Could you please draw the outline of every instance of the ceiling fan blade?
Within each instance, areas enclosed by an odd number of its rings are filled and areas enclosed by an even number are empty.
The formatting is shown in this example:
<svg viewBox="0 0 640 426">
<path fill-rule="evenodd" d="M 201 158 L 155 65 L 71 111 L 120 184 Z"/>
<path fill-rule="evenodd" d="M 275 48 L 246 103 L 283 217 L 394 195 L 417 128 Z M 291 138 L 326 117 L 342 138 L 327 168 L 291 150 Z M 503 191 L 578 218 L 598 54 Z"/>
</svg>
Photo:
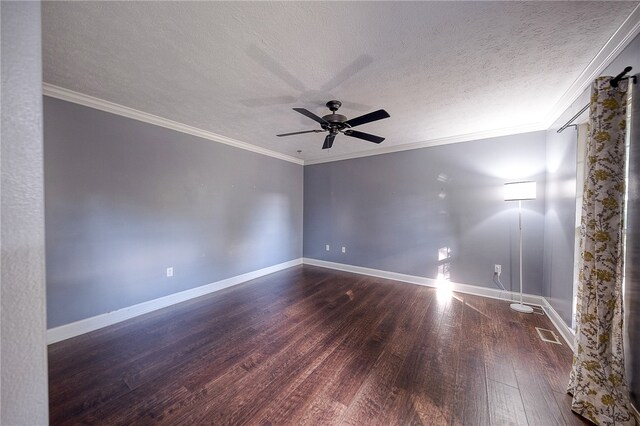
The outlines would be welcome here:
<svg viewBox="0 0 640 426">
<path fill-rule="evenodd" d="M 322 130 L 318 129 L 316 130 L 312 130 L 304 131 L 294 132 L 282 134 L 275 135 L 279 137 L 288 136 L 300 134 L 311 133 L 316 133 L 323 132 L 326 130 Z"/>
<path fill-rule="evenodd" d="M 278 97 L 255 98 L 239 100 L 241 101 L 239 102 L 246 106 L 251 108 L 271 106 L 278 105 L 291 104 L 296 102 L 297 98 L 290 96 L 276 96 Z"/>
<path fill-rule="evenodd" d="M 385 110 L 381 109 L 358 117 L 357 117 L 345 122 L 351 127 L 355 127 L 367 123 L 390 117 L 390 116 Z"/>
<path fill-rule="evenodd" d="M 343 132 L 345 135 L 361 139 L 378 144 L 385 140 L 385 138 L 378 136 L 366 133 L 353 130 L 347 130 Z"/>
<path fill-rule="evenodd" d="M 334 134 L 330 134 L 326 136 L 322 149 L 330 149 L 332 146 L 336 135 Z"/>
<path fill-rule="evenodd" d="M 294 89 L 300 92 L 303 92 L 307 90 L 303 83 L 294 76 L 283 66 L 263 50 L 255 45 L 251 45 L 246 51 L 247 55 L 257 63 L 260 65 Z"/>
<path fill-rule="evenodd" d="M 324 92 L 329 92 L 337 87 L 346 80 L 354 75 L 373 62 L 373 58 L 368 55 L 362 55 L 357 58 L 350 64 L 339 72 L 339 73 L 330 80 L 321 86 L 320 90 Z"/>
<path fill-rule="evenodd" d="M 307 110 L 303 108 L 293 108 L 293 110 L 302 114 L 321 124 L 329 124 L 322 118 Z"/>
</svg>

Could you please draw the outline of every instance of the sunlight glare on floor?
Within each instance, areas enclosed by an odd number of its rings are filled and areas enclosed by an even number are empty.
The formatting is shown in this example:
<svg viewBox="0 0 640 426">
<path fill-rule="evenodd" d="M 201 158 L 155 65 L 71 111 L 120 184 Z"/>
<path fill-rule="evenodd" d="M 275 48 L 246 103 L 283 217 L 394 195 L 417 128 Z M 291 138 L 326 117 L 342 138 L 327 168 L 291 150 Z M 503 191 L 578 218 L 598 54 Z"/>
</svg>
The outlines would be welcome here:
<svg viewBox="0 0 640 426">
<path fill-rule="evenodd" d="M 440 302 L 446 302 L 450 300 L 452 296 L 452 287 L 453 289 L 452 283 L 444 278 L 442 274 L 438 274 L 436 281 L 436 290 L 437 300 Z"/>
</svg>

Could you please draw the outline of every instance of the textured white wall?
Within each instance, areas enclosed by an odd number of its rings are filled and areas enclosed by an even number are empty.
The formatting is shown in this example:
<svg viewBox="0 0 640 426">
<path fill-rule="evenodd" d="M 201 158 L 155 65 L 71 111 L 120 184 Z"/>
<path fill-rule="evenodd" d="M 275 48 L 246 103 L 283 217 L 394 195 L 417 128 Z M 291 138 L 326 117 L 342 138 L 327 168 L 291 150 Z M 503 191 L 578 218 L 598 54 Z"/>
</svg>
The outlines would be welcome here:
<svg viewBox="0 0 640 426">
<path fill-rule="evenodd" d="M 45 328 L 44 232 L 42 126 L 41 46 L 40 2 L 6 2 L 0 3 L 1 37 L 1 114 L 1 203 L 0 222 L 1 234 L 0 355 L 1 388 L 0 425 L 42 425 L 48 423 L 48 397 Z"/>
</svg>

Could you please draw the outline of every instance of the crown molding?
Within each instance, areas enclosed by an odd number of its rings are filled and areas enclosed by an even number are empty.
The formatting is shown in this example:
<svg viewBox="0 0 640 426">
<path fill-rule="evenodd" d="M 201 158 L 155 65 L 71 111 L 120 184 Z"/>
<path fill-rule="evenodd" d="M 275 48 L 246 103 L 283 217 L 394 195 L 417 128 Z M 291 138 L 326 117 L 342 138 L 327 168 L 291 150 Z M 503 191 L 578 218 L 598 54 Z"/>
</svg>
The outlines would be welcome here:
<svg viewBox="0 0 640 426">
<path fill-rule="evenodd" d="M 477 140 L 544 130 L 548 130 L 555 122 L 580 96 L 589 86 L 594 79 L 600 75 L 603 71 L 640 32 L 640 4 L 638 4 L 589 64 L 556 103 L 542 122 L 513 127 L 471 133 L 407 144 L 383 147 L 360 152 L 314 159 L 305 161 L 304 166 L 309 165 L 357 158 L 436 146 L 440 145 Z"/>
<path fill-rule="evenodd" d="M 155 125 L 216 142 L 228 145 L 263 155 L 298 164 L 303 166 L 304 162 L 301 159 L 290 156 L 211 132 L 194 127 L 121 105 L 54 85 L 47 83 L 43 83 L 43 95 L 63 100 L 125 117 Z"/>
<path fill-rule="evenodd" d="M 43 95 L 100 110 L 173 130 L 220 143 L 301 165 L 305 165 L 336 161 L 428 147 L 447 144 L 522 133 L 541 130 L 545 130 L 541 124 L 527 125 L 472 133 L 401 145 L 383 147 L 365 151 L 336 156 L 330 156 L 319 159 L 305 161 L 301 159 L 247 143 L 171 120 L 118 104 L 58 86 L 48 83 L 43 83 Z"/>
<path fill-rule="evenodd" d="M 47 83 L 43 83 L 43 95 L 60 99 L 156 125 L 253 152 L 301 165 L 309 165 L 372 156 L 449 144 L 538 131 L 548 130 L 555 122 L 584 92 L 595 78 L 600 75 L 603 71 L 640 32 L 640 4 L 638 4 L 589 64 L 556 103 L 542 122 L 506 128 L 483 131 L 405 144 L 382 147 L 358 152 L 307 160 L 301 159 L 187 125 L 67 89 Z"/>
<path fill-rule="evenodd" d="M 604 70 L 640 32 L 640 4 L 638 4 L 626 19 L 573 83 L 556 103 L 544 121 L 546 128 L 550 128 L 560 117 L 580 96 L 587 89 L 594 79 L 601 75 Z"/>
<path fill-rule="evenodd" d="M 547 130 L 547 127 L 542 123 L 535 123 L 524 125 L 470 133 L 406 144 L 389 146 L 371 149 L 370 150 L 309 160 L 304 161 L 304 166 L 308 165 L 338 161 L 404 151 L 455 143 L 472 141 L 490 138 L 540 131 Z"/>
</svg>

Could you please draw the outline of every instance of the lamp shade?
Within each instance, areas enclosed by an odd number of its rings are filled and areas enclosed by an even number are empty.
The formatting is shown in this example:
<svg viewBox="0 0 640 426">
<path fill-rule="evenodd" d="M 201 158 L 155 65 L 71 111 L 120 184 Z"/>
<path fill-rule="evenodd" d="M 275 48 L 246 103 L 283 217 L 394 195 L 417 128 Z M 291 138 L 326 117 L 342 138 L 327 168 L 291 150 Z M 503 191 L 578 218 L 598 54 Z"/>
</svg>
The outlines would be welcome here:
<svg viewBox="0 0 640 426">
<path fill-rule="evenodd" d="M 536 199 L 536 182 L 530 181 L 526 181 L 524 182 L 518 182 L 506 183 L 504 186 L 504 201 L 525 200 L 531 200 Z"/>
</svg>

